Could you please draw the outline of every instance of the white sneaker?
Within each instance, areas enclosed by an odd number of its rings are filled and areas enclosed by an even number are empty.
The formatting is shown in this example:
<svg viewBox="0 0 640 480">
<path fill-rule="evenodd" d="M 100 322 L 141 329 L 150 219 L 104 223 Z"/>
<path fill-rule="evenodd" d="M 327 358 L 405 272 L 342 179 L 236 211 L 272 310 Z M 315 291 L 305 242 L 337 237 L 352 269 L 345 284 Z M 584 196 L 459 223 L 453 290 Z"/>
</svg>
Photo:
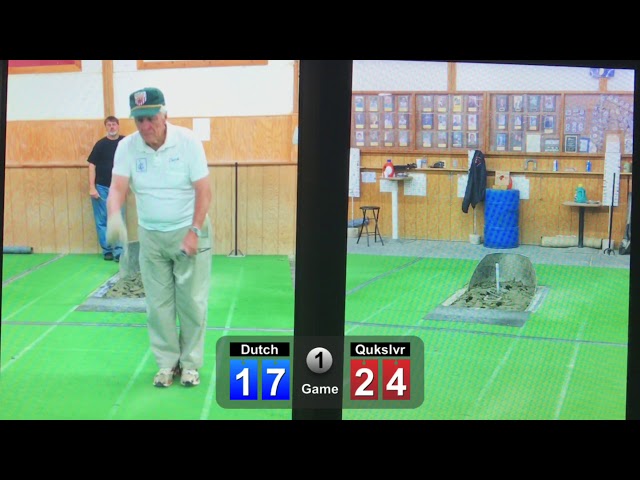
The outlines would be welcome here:
<svg viewBox="0 0 640 480">
<path fill-rule="evenodd" d="M 181 384 L 185 386 L 195 386 L 199 384 L 200 380 L 198 371 L 194 369 L 183 369 L 181 377 Z"/>
<path fill-rule="evenodd" d="M 154 386 L 159 387 L 168 387 L 172 385 L 173 381 L 173 377 L 180 374 L 180 370 L 178 366 L 171 368 L 161 368 L 155 376 L 153 382 Z"/>
</svg>

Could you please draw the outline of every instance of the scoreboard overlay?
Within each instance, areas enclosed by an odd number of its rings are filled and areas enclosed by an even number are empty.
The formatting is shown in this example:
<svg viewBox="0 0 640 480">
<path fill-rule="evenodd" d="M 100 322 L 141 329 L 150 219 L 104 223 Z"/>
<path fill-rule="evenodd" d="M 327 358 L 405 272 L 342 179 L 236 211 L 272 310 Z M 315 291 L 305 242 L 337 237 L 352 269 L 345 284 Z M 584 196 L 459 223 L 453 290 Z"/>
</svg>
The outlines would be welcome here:
<svg viewBox="0 0 640 480">
<path fill-rule="evenodd" d="M 319 409 L 340 406 L 344 409 L 410 409 L 419 407 L 424 402 L 424 343 L 417 336 L 375 336 L 307 337 L 295 339 L 300 352 L 294 352 L 294 336 L 224 336 L 216 343 L 216 400 L 221 407 L 232 409 L 291 409 L 294 397 L 301 407 Z M 297 376 L 294 389 L 293 373 Z"/>
</svg>

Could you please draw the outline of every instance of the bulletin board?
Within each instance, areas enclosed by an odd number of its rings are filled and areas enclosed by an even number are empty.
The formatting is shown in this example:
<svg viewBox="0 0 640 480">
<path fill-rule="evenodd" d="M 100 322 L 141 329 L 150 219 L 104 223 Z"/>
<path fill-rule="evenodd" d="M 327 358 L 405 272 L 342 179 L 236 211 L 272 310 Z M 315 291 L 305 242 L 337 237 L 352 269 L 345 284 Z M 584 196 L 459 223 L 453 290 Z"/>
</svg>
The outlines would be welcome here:
<svg viewBox="0 0 640 480">
<path fill-rule="evenodd" d="M 8 60 L 8 73 L 13 74 L 51 73 L 68 72 L 78 72 L 82 70 L 81 60 Z"/>
<path fill-rule="evenodd" d="M 612 94 L 576 95 L 566 94 L 565 99 L 564 122 L 564 135 L 577 135 L 581 143 L 577 153 L 605 153 L 606 132 L 621 132 L 622 136 L 621 154 L 633 154 L 633 95 Z"/>
</svg>

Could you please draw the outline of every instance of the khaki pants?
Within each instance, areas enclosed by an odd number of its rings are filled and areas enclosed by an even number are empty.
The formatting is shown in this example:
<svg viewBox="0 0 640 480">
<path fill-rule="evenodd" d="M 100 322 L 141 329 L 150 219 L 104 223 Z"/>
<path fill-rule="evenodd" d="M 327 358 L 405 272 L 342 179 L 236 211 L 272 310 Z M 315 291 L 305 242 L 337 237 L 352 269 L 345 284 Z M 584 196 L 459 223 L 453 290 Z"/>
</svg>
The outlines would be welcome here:
<svg viewBox="0 0 640 480">
<path fill-rule="evenodd" d="M 138 232 L 140 248 L 139 261 L 146 297 L 149 335 L 151 348 L 159 368 L 172 368 L 179 362 L 184 369 L 199 369 L 203 363 L 204 344 L 207 319 L 212 259 L 213 233 L 208 217 L 202 228 L 203 236 L 198 239 L 199 249 L 209 248 L 192 257 L 184 256 L 179 249 L 189 227 L 167 232 L 152 231 L 139 227 Z M 179 331 L 177 328 L 179 318 Z"/>
</svg>

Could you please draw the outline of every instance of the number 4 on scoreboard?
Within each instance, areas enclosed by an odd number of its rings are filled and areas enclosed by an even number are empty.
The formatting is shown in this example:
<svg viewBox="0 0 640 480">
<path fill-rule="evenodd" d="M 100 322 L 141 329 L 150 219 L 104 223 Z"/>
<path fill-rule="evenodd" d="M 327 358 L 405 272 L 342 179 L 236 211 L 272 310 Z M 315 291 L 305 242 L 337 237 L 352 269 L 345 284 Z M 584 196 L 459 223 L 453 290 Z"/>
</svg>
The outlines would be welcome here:
<svg viewBox="0 0 640 480">
<path fill-rule="evenodd" d="M 410 360 L 398 360 L 386 359 L 382 361 L 382 381 L 383 389 L 382 400 L 410 400 L 411 396 L 410 382 L 411 376 Z M 378 360 L 365 360 L 359 359 L 351 361 L 350 383 L 352 400 L 378 400 L 379 366 Z"/>
<path fill-rule="evenodd" d="M 383 400 L 410 400 L 410 369 L 410 360 L 383 360 L 383 377 L 382 379 L 384 387 L 383 394 Z"/>
</svg>

